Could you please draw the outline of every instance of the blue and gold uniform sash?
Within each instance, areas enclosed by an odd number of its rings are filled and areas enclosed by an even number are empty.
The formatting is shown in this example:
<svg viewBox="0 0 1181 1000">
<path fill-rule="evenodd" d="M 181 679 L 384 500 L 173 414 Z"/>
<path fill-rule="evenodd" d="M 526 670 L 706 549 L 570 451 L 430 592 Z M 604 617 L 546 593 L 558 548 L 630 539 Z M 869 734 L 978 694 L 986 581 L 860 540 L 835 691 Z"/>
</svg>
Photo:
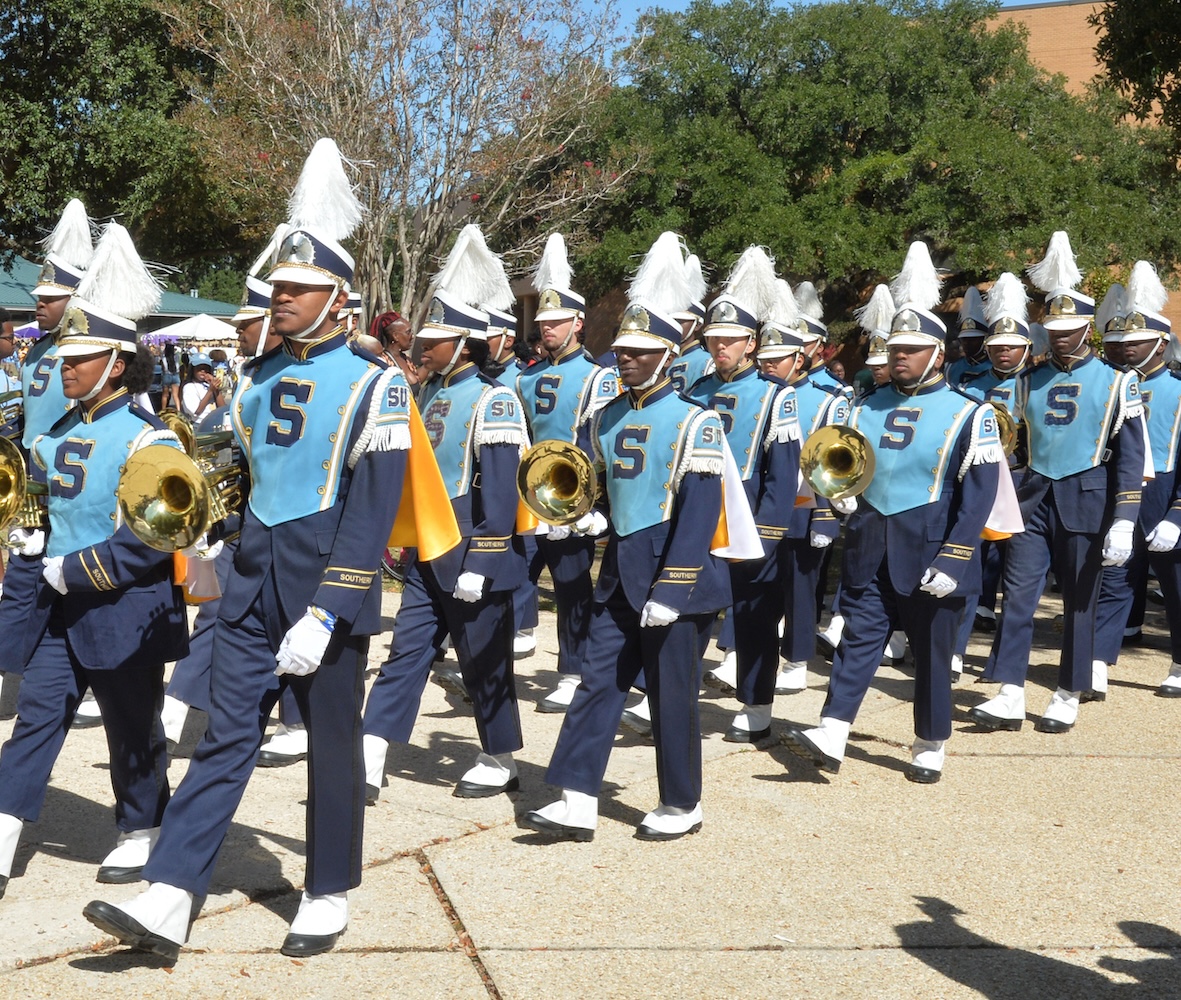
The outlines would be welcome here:
<svg viewBox="0 0 1181 1000">
<path fill-rule="evenodd" d="M 62 556 L 94 546 L 108 539 L 122 523 L 116 496 L 121 471 L 128 456 L 151 443 L 168 443 L 180 448 L 176 435 L 153 424 L 148 413 L 133 405 L 126 390 L 121 389 L 88 411 L 80 405 L 34 441 L 31 454 L 38 468 L 44 471 L 48 490 L 48 510 L 51 529 L 46 550 L 49 556 Z M 98 590 L 107 590 L 104 567 L 84 564 Z"/>
<path fill-rule="evenodd" d="M 48 432 L 75 404 L 65 396 L 61 379 L 60 360 L 58 356 L 55 335 L 46 333 L 29 347 L 21 369 L 21 379 L 24 425 L 22 444 L 26 449 L 31 448 L 36 437 Z"/>
<path fill-rule="evenodd" d="M 288 342 L 245 367 L 231 408 L 233 428 L 251 472 L 250 508 L 263 524 L 271 527 L 331 508 L 336 502 L 344 468 L 352 468 L 363 452 L 409 448 L 409 390 L 397 366 L 388 367 L 350 350 L 339 327 L 322 340 L 305 344 Z M 351 432 L 367 394 L 370 398 L 363 428 L 350 453 Z"/>
<path fill-rule="evenodd" d="M 1181 377 L 1163 365 L 1139 377 L 1140 396 L 1147 424 L 1154 469 L 1161 473 L 1169 473 L 1174 470 L 1181 432 Z"/>
<path fill-rule="evenodd" d="M 667 379 L 633 399 L 630 393 L 607 404 L 593 417 L 592 441 L 596 466 L 604 471 L 613 531 L 624 537 L 672 518 L 677 490 L 684 476 L 692 472 L 721 475 L 724 463 L 724 433 L 718 413 L 691 404 L 675 392 Z"/>
<path fill-rule="evenodd" d="M 1122 371 L 1094 356 L 1088 356 L 1067 370 L 1048 360 L 1034 367 L 1021 380 L 1025 385 L 1017 387 L 1018 401 L 1029 435 L 1029 467 L 1050 480 L 1060 480 L 1102 464 L 1109 450 L 1109 442 L 1126 420 L 1138 418 L 1142 412 L 1138 382 L 1134 374 Z"/>
<path fill-rule="evenodd" d="M 881 514 L 892 515 L 939 501 L 950 475 L 962 480 L 970 465 L 1004 461 L 993 410 L 958 392 L 950 390 L 943 379 L 908 396 L 889 383 L 865 395 L 851 411 L 849 425 L 865 434 L 874 450 L 876 465 L 874 476 L 862 496 Z M 960 434 L 971 423 L 972 442 L 962 462 L 956 463 Z"/>
<path fill-rule="evenodd" d="M 531 367 L 520 374 L 515 385 L 533 442 L 553 440 L 577 443 L 579 429 L 598 409 L 618 396 L 619 384 L 614 370 L 600 367 L 579 346 L 557 361 L 547 360 Z"/>
</svg>

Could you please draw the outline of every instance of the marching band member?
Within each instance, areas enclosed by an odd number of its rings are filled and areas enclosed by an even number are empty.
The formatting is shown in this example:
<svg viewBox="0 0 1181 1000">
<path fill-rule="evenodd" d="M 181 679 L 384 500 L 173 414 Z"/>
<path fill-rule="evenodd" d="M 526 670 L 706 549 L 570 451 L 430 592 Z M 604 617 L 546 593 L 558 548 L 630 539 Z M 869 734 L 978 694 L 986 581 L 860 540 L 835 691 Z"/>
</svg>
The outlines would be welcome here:
<svg viewBox="0 0 1181 1000">
<path fill-rule="evenodd" d="M 1181 377 L 1165 365 L 1165 356 L 1172 334 L 1170 321 L 1159 313 L 1169 298 L 1151 263 L 1137 261 L 1127 285 L 1114 345 L 1103 339 L 1115 362 L 1126 365 L 1137 374 L 1155 475 L 1144 487 L 1132 556 L 1124 566 L 1110 566 L 1103 569 L 1095 630 L 1095 660 L 1108 669 L 1096 668 L 1096 674 L 1104 674 L 1116 663 L 1131 610 L 1137 601 L 1142 601 L 1150 565 L 1161 586 L 1170 633 L 1172 667 L 1157 692 L 1166 697 L 1181 697 L 1181 551 L 1176 547 L 1181 534 L 1181 504 L 1177 471 L 1178 450 L 1181 445 Z M 1104 693 L 1093 681 L 1091 696 L 1101 698 Z"/>
<path fill-rule="evenodd" d="M 38 820 L 51 772 L 80 699 L 88 687 L 94 691 L 106 722 L 119 842 L 99 867 L 98 882 L 136 882 L 146 861 L 168 799 L 167 756 L 158 716 L 163 693 L 164 664 L 187 650 L 187 625 L 180 595 L 172 580 L 172 559 L 136 538 L 121 520 L 115 491 L 126 458 L 146 445 L 164 441 L 180 446 L 154 415 L 134 404 L 121 381 L 137 357 L 135 321 L 155 311 L 161 287 L 138 259 L 126 230 L 112 222 L 105 230 L 89 271 L 81 278 L 61 321 L 63 333 L 52 358 L 64 397 L 78 404 L 32 443 L 33 464 L 48 484 L 49 531 L 24 531 L 23 552 L 42 561 L 42 574 L 26 617 L 8 639 L 28 645 L 13 734 L 0 753 L 0 896 L 4 892 L 23 823 Z"/>
<path fill-rule="evenodd" d="M 533 444 L 552 439 L 577 444 L 589 454 L 588 428 L 592 414 L 617 395 L 618 383 L 614 371 L 598 366 L 583 348 L 580 337 L 585 315 L 585 299 L 571 289 L 571 273 L 562 236 L 550 235 L 532 281 L 539 294 L 539 310 L 535 318 L 539 326 L 544 359 L 518 375 L 517 387 Z M 583 661 L 593 595 L 591 572 L 597 536 L 606 526 L 590 514 L 571 527 L 550 527 L 545 536 L 538 536 L 538 556 L 530 566 L 529 579 L 535 585 L 544 563 L 553 578 L 558 626 L 559 686 L 538 704 L 541 712 L 565 712 L 571 701 Z"/>
<path fill-rule="evenodd" d="M 338 320 L 353 274 L 353 260 L 340 244 L 362 216 L 334 142 L 322 138 L 309 156 L 289 205 L 291 226 L 268 278 L 273 287 L 271 326 L 285 343 L 246 366 L 232 413 L 234 430 L 252 479 L 238 550 L 221 604 L 214 644 L 209 725 L 165 814 L 156 848 L 143 872 L 148 889 L 125 904 L 92 901 L 83 912 L 92 923 L 135 948 L 174 960 L 187 937 L 193 899 L 206 896 L 222 843 L 254 766 L 265 723 L 283 685 L 292 686 L 310 735 L 306 886 L 281 952 L 297 958 L 330 950 L 348 925 L 348 890 L 360 884 L 362 827 L 365 805 L 361 720 L 362 684 L 370 635 L 381 630 L 378 567 L 398 507 L 409 444 L 409 391 L 399 371 L 352 349 Z"/>
<path fill-rule="evenodd" d="M 939 279 L 924 244 L 914 243 L 891 290 L 899 305 L 888 341 L 892 385 L 869 392 L 854 405 L 848 423 L 868 437 L 876 456 L 876 472 L 847 523 L 842 572 L 841 609 L 846 619 L 818 728 L 788 732 L 789 747 L 834 774 L 841 766 L 851 725 L 871 682 L 892 628 L 903 628 L 915 658 L 915 737 L 907 779 L 930 784 L 940 779 L 952 721 L 950 665 L 958 619 L 968 594 L 978 589 L 979 564 L 971 559 L 996 498 L 1002 454 L 993 411 L 950 388 L 941 372 L 945 327 L 930 310 L 939 300 Z"/>
<path fill-rule="evenodd" d="M 408 566 L 390 652 L 370 692 L 364 715 L 367 798 L 374 803 L 379 796 L 389 742 L 409 742 L 435 652 L 449 633 L 457 655 L 465 689 L 472 702 L 482 750 L 454 790 L 457 797 L 486 797 L 518 789 L 518 776 L 513 754 L 523 746 L 513 673 L 514 593 L 527 576 L 523 544 L 514 530 L 517 508 L 516 472 L 527 438 L 518 402 L 512 390 L 483 375 L 480 367 L 488 358 L 486 335 L 489 314 L 479 304 L 491 303 L 503 311 L 514 299 L 500 260 L 489 250 L 477 225 L 463 228 L 437 280 L 425 323 L 418 333 L 422 368 L 432 374 L 420 390 L 423 418 L 464 541 L 436 559 L 415 558 Z"/>
<path fill-rule="evenodd" d="M 799 481 L 800 426 L 795 391 L 784 382 L 761 373 L 754 362 L 760 316 L 771 320 L 782 333 L 798 319 L 785 281 L 780 294 L 771 260 L 761 247 L 750 247 L 739 258 L 723 293 L 710 305 L 703 333 L 716 369 L 688 389 L 689 398 L 719 413 L 731 452 L 736 456 L 746 496 L 755 519 L 765 558 L 729 564 L 732 599 L 731 613 L 736 657 L 736 697 L 744 705 L 723 737 L 728 742 L 754 743 L 769 737 L 779 656 L 778 624 L 785 607 L 785 578 L 793 570 L 784 550 L 793 518 Z"/>
<path fill-rule="evenodd" d="M 720 417 L 675 393 L 666 371 L 678 348 L 682 328 L 670 315 L 640 301 L 629 304 L 613 344 L 626 393 L 598 411 L 592 431 L 596 466 L 603 471 L 611 531 L 598 580 L 582 678 L 567 713 L 547 773 L 547 781 L 562 788 L 562 798 L 523 817 L 523 824 L 544 834 L 579 841 L 592 840 L 598 819 L 598 796 L 627 693 L 643 669 L 650 700 L 660 802 L 642 821 L 635 836 L 644 840 L 672 840 L 696 831 L 701 827 L 701 751 L 698 694 L 700 646 L 718 610 L 728 602 L 727 570 L 710 550 L 721 510 L 725 443 Z"/>
<path fill-rule="evenodd" d="M 1134 524 L 1139 509 L 1145 457 L 1138 384 L 1134 373 L 1122 372 L 1094 354 L 1088 343 L 1095 302 L 1074 290 L 1082 278 L 1065 232 L 1054 233 L 1043 261 L 1029 269 L 1030 278 L 1047 293 L 1047 314 L 1044 324 L 1050 339 L 1050 357 L 1023 376 L 1019 384 L 1019 407 L 1028 431 L 1028 467 L 1017 486 L 1026 531 L 1009 539 L 1003 575 L 1003 609 L 984 676 L 1001 684 L 1000 694 L 969 711 L 969 717 L 986 729 L 1020 730 L 1025 717 L 1025 682 L 1032 642 L 1033 618 L 1051 563 L 1061 584 L 1065 627 L 1057 688 L 1036 728 L 1047 733 L 1067 732 L 1076 722 L 1081 694 L 1093 688 L 1106 690 L 1106 676 L 1093 677 L 1094 625 L 1103 565 L 1124 565 L 1132 553 Z"/>
<path fill-rule="evenodd" d="M 812 281 L 803 281 L 796 286 L 793 295 L 797 305 L 799 317 L 798 337 L 803 341 L 803 353 L 807 361 L 806 370 L 813 384 L 839 391 L 851 397 L 852 390 L 843 383 L 838 383 L 824 364 L 822 352 L 828 341 L 828 331 L 823 319 L 823 305 Z"/>
<path fill-rule="evenodd" d="M 699 258 L 694 254 L 688 254 L 684 261 L 684 272 L 688 286 L 689 304 L 670 313 L 682 326 L 682 348 L 679 357 L 672 362 L 669 368 L 669 377 L 676 391 L 683 393 L 699 379 L 712 372 L 714 362 L 699 335 L 705 319 L 705 308 L 703 302 L 708 290 Z"/>
<path fill-rule="evenodd" d="M 984 303 L 979 290 L 974 286 L 969 286 L 963 297 L 957 320 L 957 338 L 962 352 L 961 357 L 948 364 L 945 376 L 950 386 L 960 386 L 968 376 L 987 372 L 992 364 L 985 348 L 986 324 Z"/>
</svg>

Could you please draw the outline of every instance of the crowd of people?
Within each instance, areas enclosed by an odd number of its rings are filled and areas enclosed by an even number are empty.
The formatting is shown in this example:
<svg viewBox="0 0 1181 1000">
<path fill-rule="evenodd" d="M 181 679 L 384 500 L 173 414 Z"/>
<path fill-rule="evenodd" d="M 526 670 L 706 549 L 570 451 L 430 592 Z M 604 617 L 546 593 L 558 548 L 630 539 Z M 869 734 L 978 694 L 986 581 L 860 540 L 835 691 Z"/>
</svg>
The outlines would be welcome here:
<svg viewBox="0 0 1181 1000">
<path fill-rule="evenodd" d="M 868 340 L 867 376 L 856 391 L 823 365 L 828 336 L 819 295 L 808 281 L 789 286 L 763 248 L 747 248 L 712 299 L 700 263 L 673 233 L 662 234 L 636 270 L 609 354 L 594 360 L 581 343 L 586 312 L 560 235 L 551 236 L 534 272 L 536 338 L 522 337 L 503 264 L 475 225 L 464 226 L 435 280 L 419 327 L 389 311 L 362 328 L 346 240 L 361 213 L 333 142 L 320 140 L 291 199 L 291 215 L 251 272 L 237 316 L 240 363 L 198 353 L 185 383 L 174 350 L 160 353 L 161 399 L 206 427 L 228 428 L 250 488 L 243 506 L 184 545 L 181 560 L 146 544 L 114 500 L 123 464 L 142 450 L 181 447 L 176 435 L 136 395 L 155 366 L 134 332 L 159 291 L 117 223 L 92 247 L 84 208 L 73 202 L 52 235 L 36 296 L 39 337 L 21 369 L 22 443 L 32 478 L 46 483 L 46 523 L 13 520 L 0 620 L 15 637 L 0 668 L 22 676 L 15 729 L 0 753 L 0 895 L 4 894 L 23 824 L 37 819 L 52 766 L 88 689 L 108 730 L 117 833 L 97 880 L 147 884 L 127 903 L 89 902 L 85 917 L 131 947 L 176 960 L 254 767 L 308 761 L 307 868 L 302 899 L 281 952 L 303 957 L 331 950 L 348 925 L 348 892 L 358 886 L 365 807 L 385 793 L 387 757 L 410 738 L 429 677 L 469 698 L 480 744 L 454 792 L 467 798 L 520 791 L 515 757 L 523 740 L 513 662 L 534 651 L 540 577 L 548 570 L 556 605 L 559 680 L 537 709 L 565 714 L 546 777 L 559 794 L 520 818 L 545 837 L 591 841 L 614 735 L 621 723 L 652 738 L 660 797 L 635 830 L 640 840 L 673 841 L 702 828 L 701 683 L 735 694 L 740 706 L 723 739 L 757 745 L 771 737 L 775 697 L 804 691 L 823 608 L 834 612 L 820 638 L 833 662 L 817 725 L 787 731 L 788 746 L 830 773 L 842 768 L 849 732 L 882 658 L 910 646 L 915 676 L 910 782 L 940 780 L 952 727 L 952 690 L 974 625 L 996 630 L 984 677 L 997 693 L 967 715 L 987 731 L 1021 729 L 1036 607 L 1051 572 L 1063 591 L 1064 631 L 1057 688 L 1034 726 L 1062 735 L 1078 723 L 1081 702 L 1103 700 L 1126 630 L 1137 628 L 1150 567 L 1161 587 L 1174 635 L 1159 694 L 1181 697 L 1181 503 L 1175 480 L 1181 433 L 1181 381 L 1167 365 L 1172 340 L 1162 284 L 1145 261 L 1095 309 L 1063 232 L 1027 274 L 1039 295 L 1040 324 L 1031 323 L 1029 284 L 1012 272 L 967 293 L 949 334 L 939 275 L 921 242 L 856 314 Z M 381 561 L 389 549 L 407 553 L 390 651 L 366 696 L 364 676 L 371 637 L 381 632 Z M 178 788 L 168 788 L 167 761 L 189 709 L 206 711 L 209 722 Z M 180 595 L 204 570 L 216 579 L 190 630 Z M 517 488 L 534 464 L 552 478 L 548 507 Z M 721 663 L 702 673 L 702 655 L 720 619 Z M 459 668 L 438 667 L 448 642 Z M 962 357 L 944 365 L 949 337 Z M 276 704 L 280 727 L 263 743 Z"/>
</svg>

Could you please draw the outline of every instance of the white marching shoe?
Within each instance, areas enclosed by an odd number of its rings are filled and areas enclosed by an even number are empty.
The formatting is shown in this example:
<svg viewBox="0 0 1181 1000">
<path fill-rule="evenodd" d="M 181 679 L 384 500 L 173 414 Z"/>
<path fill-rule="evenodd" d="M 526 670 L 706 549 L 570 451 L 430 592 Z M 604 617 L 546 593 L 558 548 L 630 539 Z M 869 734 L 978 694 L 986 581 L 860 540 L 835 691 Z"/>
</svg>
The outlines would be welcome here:
<svg viewBox="0 0 1181 1000">
<path fill-rule="evenodd" d="M 907 639 L 904 631 L 898 630 L 892 633 L 884 651 L 882 662 L 885 665 L 901 663 L 905 657 L 907 646 Z"/>
<path fill-rule="evenodd" d="M 532 656 L 536 649 L 537 641 L 533 633 L 533 628 L 519 630 L 515 633 L 513 641 L 513 659 L 521 659 Z"/>
<path fill-rule="evenodd" d="M 906 769 L 905 775 L 908 780 L 918 783 L 931 784 L 938 782 L 944 766 L 946 741 L 932 741 L 916 738 L 912 746 L 912 762 Z"/>
<path fill-rule="evenodd" d="M 1069 691 L 1059 688 L 1054 693 L 1042 717 L 1035 725 L 1037 731 L 1045 733 L 1062 733 L 1070 730 L 1077 720 L 1081 691 Z"/>
<path fill-rule="evenodd" d="M 774 690 L 774 694 L 795 694 L 807 689 L 807 671 L 808 665 L 807 661 L 792 661 L 779 671 L 776 678 Z"/>
<path fill-rule="evenodd" d="M 851 723 L 822 716 L 819 727 L 806 730 L 791 729 L 786 735 L 785 741 L 791 750 L 801 756 L 810 759 L 821 769 L 833 773 L 838 772 L 844 757 L 848 736 L 851 729 Z"/>
<path fill-rule="evenodd" d="M 283 767 L 303 760 L 307 757 L 309 740 L 306 728 L 302 723 L 289 726 L 279 723 L 272 738 L 259 749 L 258 765 L 262 767 Z"/>
<path fill-rule="evenodd" d="M 76 709 L 74 718 L 72 722 L 72 728 L 91 728 L 102 724 L 101 712 L 92 691 L 88 690 Z"/>
<path fill-rule="evenodd" d="M 743 710 L 734 717 L 731 725 L 723 737 L 723 741 L 735 743 L 755 743 L 770 737 L 773 705 L 744 705 Z"/>
<path fill-rule="evenodd" d="M 180 947 L 187 939 L 192 910 L 193 894 L 177 887 L 161 883 L 150 883 L 146 890 L 129 901 L 116 905 L 94 900 L 83 909 L 84 916 L 93 924 L 133 948 L 158 955 L 173 963 L 177 959 Z"/>
<path fill-rule="evenodd" d="M 963 656 L 959 654 L 953 654 L 951 660 L 951 677 L 952 683 L 959 681 L 963 673 Z"/>
<path fill-rule="evenodd" d="M 991 730 L 1020 731 L 1024 722 L 1026 713 L 1024 687 L 1020 685 L 1006 683 L 1001 685 L 1000 692 L 993 698 L 969 710 L 968 715 L 971 720 L 986 729 Z"/>
<path fill-rule="evenodd" d="M 511 752 L 497 755 L 492 755 L 482 752 L 477 755 L 476 764 L 464 774 L 453 793 L 455 797 L 472 798 L 490 797 L 505 792 L 517 791 L 519 787 L 517 768 Z"/>
<path fill-rule="evenodd" d="M 23 821 L 16 817 L 8 814 L 0 814 L 0 899 L 4 896 L 11 872 L 23 825 Z"/>
<path fill-rule="evenodd" d="M 635 706 L 624 710 L 621 716 L 621 725 L 643 737 L 650 737 L 652 733 L 651 711 L 649 697 L 645 694 Z"/>
<path fill-rule="evenodd" d="M 635 833 L 636 839 L 652 841 L 670 841 L 701 830 L 703 816 L 701 806 L 698 802 L 695 806 L 688 808 L 666 806 L 662 804 L 645 816 Z"/>
<path fill-rule="evenodd" d="M 174 751 L 180 740 L 189 711 L 189 705 L 172 696 L 165 694 L 161 714 L 161 720 L 170 753 Z"/>
<path fill-rule="evenodd" d="M 1091 688 L 1081 693 L 1080 702 L 1103 702 L 1107 699 L 1109 675 L 1111 665 L 1102 660 L 1092 660 L 1092 677 Z"/>
<path fill-rule="evenodd" d="M 721 663 L 716 667 L 711 668 L 705 671 L 703 679 L 705 685 L 721 691 L 725 694 L 734 695 L 737 690 L 737 662 L 735 649 L 726 652 Z"/>
<path fill-rule="evenodd" d="M 120 833 L 115 847 L 104 859 L 97 873 L 96 881 L 109 884 L 124 884 L 140 881 L 143 869 L 159 835 L 159 827 L 148 829 Z"/>
<path fill-rule="evenodd" d="M 347 893 L 311 895 L 304 890 L 298 912 L 280 949 L 280 953 L 289 957 L 307 957 L 325 953 L 331 950 L 348 925 L 348 904 Z"/>
<path fill-rule="evenodd" d="M 560 838 L 583 842 L 592 841 L 597 824 L 597 797 L 565 788 L 560 799 L 538 810 L 529 812 L 521 819 L 524 825 L 539 832 Z"/>
<path fill-rule="evenodd" d="M 564 674 L 559 677 L 558 686 L 538 704 L 538 710 L 544 713 L 558 713 L 565 712 L 573 701 L 574 695 L 580 683 L 580 676 L 573 674 Z"/>
<path fill-rule="evenodd" d="M 841 642 L 845 620 L 843 616 L 835 613 L 831 617 L 828 626 L 817 633 L 821 652 L 830 660 Z"/>
<path fill-rule="evenodd" d="M 1158 696 L 1165 697 L 1181 697 L 1181 663 L 1172 662 L 1169 673 L 1161 683 L 1157 691 Z"/>
<path fill-rule="evenodd" d="M 384 776 L 385 766 L 389 742 L 381 737 L 375 735 L 365 734 L 363 738 L 363 757 L 366 775 L 366 796 L 367 804 L 375 804 L 378 800 Z"/>
</svg>

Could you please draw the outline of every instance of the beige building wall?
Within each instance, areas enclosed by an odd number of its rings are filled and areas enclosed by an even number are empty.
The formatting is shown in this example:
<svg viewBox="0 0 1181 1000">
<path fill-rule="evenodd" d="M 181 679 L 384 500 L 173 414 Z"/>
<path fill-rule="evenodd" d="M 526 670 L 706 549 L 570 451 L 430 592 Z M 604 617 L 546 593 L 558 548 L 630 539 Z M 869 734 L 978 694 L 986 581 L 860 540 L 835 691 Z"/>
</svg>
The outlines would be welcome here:
<svg viewBox="0 0 1181 1000">
<path fill-rule="evenodd" d="M 1094 53 L 1099 32 L 1088 24 L 1088 17 L 1103 5 L 1094 2 L 1073 0 L 1008 7 L 997 13 L 996 22 L 1022 24 L 1027 28 L 1029 51 L 1034 62 L 1052 74 L 1063 74 L 1066 78 L 1068 91 L 1080 95 L 1086 86 L 1101 70 Z"/>
</svg>

